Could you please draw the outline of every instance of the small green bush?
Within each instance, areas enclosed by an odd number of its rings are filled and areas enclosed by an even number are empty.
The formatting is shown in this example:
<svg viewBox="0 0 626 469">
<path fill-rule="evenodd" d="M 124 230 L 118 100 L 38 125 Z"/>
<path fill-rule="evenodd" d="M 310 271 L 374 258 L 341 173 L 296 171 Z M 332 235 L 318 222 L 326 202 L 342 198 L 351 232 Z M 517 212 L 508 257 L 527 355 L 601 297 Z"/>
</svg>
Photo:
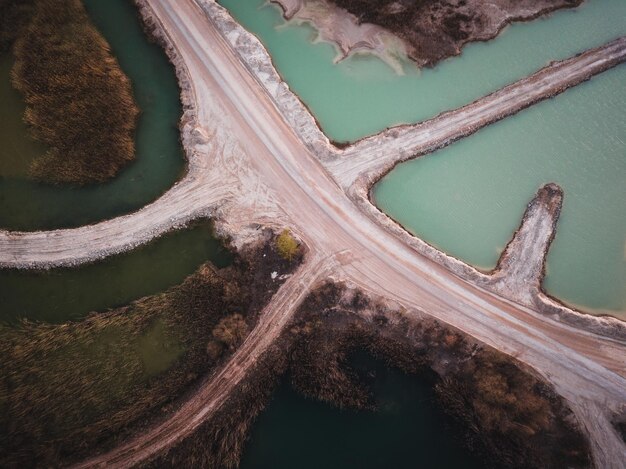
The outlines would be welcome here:
<svg viewBox="0 0 626 469">
<path fill-rule="evenodd" d="M 286 260 L 291 261 L 295 257 L 299 250 L 299 246 L 298 243 L 292 235 L 289 229 L 284 229 L 276 239 L 276 246 L 281 257 Z"/>
</svg>

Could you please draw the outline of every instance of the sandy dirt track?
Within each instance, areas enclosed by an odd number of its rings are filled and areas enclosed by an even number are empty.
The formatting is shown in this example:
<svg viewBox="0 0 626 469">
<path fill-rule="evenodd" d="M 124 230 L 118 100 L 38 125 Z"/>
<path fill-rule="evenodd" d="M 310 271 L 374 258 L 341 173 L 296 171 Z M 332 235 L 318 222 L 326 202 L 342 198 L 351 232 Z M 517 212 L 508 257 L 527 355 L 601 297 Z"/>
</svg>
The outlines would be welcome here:
<svg viewBox="0 0 626 469">
<path fill-rule="evenodd" d="M 183 137 L 190 160 L 190 174 L 159 200 L 135 214 L 83 228 L 37 233 L 3 233 L 0 237 L 1 265 L 43 266 L 79 263 L 128 248 L 149 239 L 169 226 L 202 214 L 214 216 L 220 229 L 241 245 L 253 239 L 257 225 L 289 226 L 309 248 L 305 263 L 282 287 L 263 312 L 259 323 L 232 359 L 168 420 L 109 452 L 84 462 L 81 467 L 100 466 L 127 467 L 148 460 L 185 437 L 218 408 L 285 326 L 301 301 L 316 283 L 327 277 L 346 281 L 403 308 L 408 315 L 421 310 L 526 363 L 545 377 L 572 407 L 590 439 L 598 468 L 624 468 L 626 447 L 609 421 L 613 413 L 626 411 L 626 342 L 561 323 L 516 301 L 516 294 L 502 290 L 497 294 L 460 277 L 424 255 L 370 215 L 348 192 L 355 179 L 347 161 L 349 150 L 330 159 L 313 153 L 272 95 L 234 49 L 231 41 L 254 40 L 238 29 L 225 33 L 224 24 L 218 24 L 225 15 L 214 3 L 190 0 L 146 0 L 144 14 L 157 20 L 174 49 L 169 51 L 178 70 L 186 97 L 196 108 Z M 626 39 L 622 39 L 542 78 L 541 85 L 551 87 L 547 96 L 621 61 L 626 57 Z M 506 94 L 494 94 L 490 105 L 473 107 L 441 117 L 437 125 L 446 135 L 464 135 L 467 119 L 488 123 L 524 102 L 528 88 L 509 89 Z M 377 158 L 364 157 L 358 170 L 381 164 Z M 368 141 L 358 142 L 366 153 Z M 511 276 L 519 270 L 510 267 Z"/>
</svg>

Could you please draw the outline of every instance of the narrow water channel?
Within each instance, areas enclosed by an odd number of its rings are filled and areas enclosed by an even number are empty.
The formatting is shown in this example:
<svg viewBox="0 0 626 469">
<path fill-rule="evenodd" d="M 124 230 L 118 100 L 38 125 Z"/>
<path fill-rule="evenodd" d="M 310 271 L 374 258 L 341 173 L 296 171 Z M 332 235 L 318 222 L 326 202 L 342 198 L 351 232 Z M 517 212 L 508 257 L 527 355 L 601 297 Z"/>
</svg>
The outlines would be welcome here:
<svg viewBox="0 0 626 469">
<path fill-rule="evenodd" d="M 310 27 L 284 23 L 278 7 L 263 0 L 219 0 L 220 4 L 226 7 L 244 27 L 259 37 L 270 53 L 277 69 L 292 89 L 308 106 L 329 138 L 342 142 L 355 140 L 397 124 L 421 121 L 444 111 L 461 106 L 543 67 L 553 60 L 563 59 L 589 48 L 600 45 L 626 33 L 626 3 L 622 0 L 588 0 L 574 10 L 561 10 L 545 18 L 526 23 L 517 23 L 508 27 L 494 40 L 483 43 L 473 43 L 464 48 L 461 56 L 448 59 L 432 69 L 419 70 L 407 63 L 404 76 L 399 76 L 378 58 L 356 56 L 335 65 L 336 50 L 328 43 L 311 43 L 317 34 Z"/>
<path fill-rule="evenodd" d="M 141 111 L 136 134 L 136 160 L 110 182 L 81 188 L 44 185 L 25 178 L 28 163 L 44 149 L 27 136 L 25 126 L 20 122 L 25 106 L 11 86 L 9 74 L 12 60 L 7 56 L 0 58 L 0 95 L 3 105 L 0 135 L 2 139 L 0 174 L 0 227 L 13 230 L 32 230 L 79 226 L 134 211 L 156 199 L 183 175 L 185 164 L 177 126 L 182 112 L 175 73 L 164 52 L 157 44 L 152 43 L 144 33 L 135 8 L 130 0 L 85 0 L 84 3 L 91 18 L 109 43 L 123 70 L 131 80 L 135 98 Z"/>
<path fill-rule="evenodd" d="M 436 403 L 431 375 L 409 376 L 367 356 L 361 356 L 352 362 L 356 369 L 370 378 L 378 410 L 374 411 L 341 410 L 328 404 L 305 398 L 295 392 L 286 379 L 275 393 L 269 405 L 253 426 L 250 438 L 243 455 L 241 469 L 288 469 L 296 467 L 300 469 L 371 469 L 392 468 L 397 469 L 422 467 L 432 469 L 446 469 L 453 468 L 476 469 L 485 467 L 485 462 L 472 454 L 461 444 L 459 431 Z"/>
<path fill-rule="evenodd" d="M 91 312 L 105 310 L 125 305 L 136 299 L 161 292 L 172 286 L 180 283 L 203 263 L 210 260 L 218 267 L 229 265 L 232 259 L 230 254 L 213 235 L 209 223 L 199 223 L 192 227 L 168 234 L 141 248 L 82 267 L 53 269 L 49 271 L 28 271 L 8 270 L 0 271 L 0 322 L 14 324 L 20 319 L 26 319 L 54 323 L 81 319 Z"/>
<path fill-rule="evenodd" d="M 501 252 L 519 224 L 526 205 L 541 185 L 554 181 L 563 188 L 565 197 L 556 235 L 547 260 L 547 273 L 544 284 L 548 292 L 569 303 L 602 313 L 608 312 L 626 319 L 626 111 L 626 65 L 620 65 L 550 100 L 540 103 L 433 154 L 399 165 L 375 186 L 373 193 L 376 204 L 420 238 L 467 262 L 486 269 L 494 268 Z"/>
</svg>

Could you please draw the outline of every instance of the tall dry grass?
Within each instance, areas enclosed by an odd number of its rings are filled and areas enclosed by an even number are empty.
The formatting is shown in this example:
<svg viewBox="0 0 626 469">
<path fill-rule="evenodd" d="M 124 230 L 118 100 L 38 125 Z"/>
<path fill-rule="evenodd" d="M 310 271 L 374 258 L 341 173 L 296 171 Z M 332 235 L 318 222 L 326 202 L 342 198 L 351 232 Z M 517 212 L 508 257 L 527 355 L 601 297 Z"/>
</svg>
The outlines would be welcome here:
<svg viewBox="0 0 626 469">
<path fill-rule="evenodd" d="M 3 0 L 0 9 L 6 17 L 2 21 L 1 37 L 5 46 L 14 40 L 13 52 L 16 61 L 12 71 L 12 84 L 23 94 L 27 107 L 24 117 L 34 136 L 49 147 L 46 153 L 33 161 L 30 171 L 33 177 L 44 182 L 57 183 L 84 184 L 102 182 L 114 177 L 120 169 L 134 159 L 134 130 L 139 111 L 134 101 L 130 82 L 111 53 L 109 45 L 91 22 L 80 0 L 35 0 L 23 2 Z"/>
<path fill-rule="evenodd" d="M 164 293 L 145 298 L 107 313 L 93 314 L 84 321 L 57 325 L 26 322 L 19 327 L 3 326 L 0 333 L 0 466 L 37 460 L 54 464 L 119 432 L 150 410 L 164 406 L 199 376 L 216 364 L 220 356 L 210 356 L 206 351 L 207 343 L 213 339 L 212 330 L 222 318 L 246 307 L 238 301 L 242 278 L 231 269 L 217 271 L 208 263 L 180 284 Z"/>
<path fill-rule="evenodd" d="M 127 306 L 102 313 L 95 313 L 82 321 L 55 325 L 27 322 L 18 327 L 0 325 L 0 467 L 33 466 L 56 467 L 70 463 L 125 439 L 155 419 L 159 419 L 175 408 L 178 398 L 191 391 L 215 367 L 223 363 L 245 337 L 262 309 L 283 282 L 272 278 L 271 272 L 289 273 L 298 265 L 284 260 L 277 251 L 274 237 L 268 237 L 266 242 L 237 255 L 232 266 L 217 270 L 208 262 L 181 283 L 165 292 L 138 300 Z"/>
</svg>

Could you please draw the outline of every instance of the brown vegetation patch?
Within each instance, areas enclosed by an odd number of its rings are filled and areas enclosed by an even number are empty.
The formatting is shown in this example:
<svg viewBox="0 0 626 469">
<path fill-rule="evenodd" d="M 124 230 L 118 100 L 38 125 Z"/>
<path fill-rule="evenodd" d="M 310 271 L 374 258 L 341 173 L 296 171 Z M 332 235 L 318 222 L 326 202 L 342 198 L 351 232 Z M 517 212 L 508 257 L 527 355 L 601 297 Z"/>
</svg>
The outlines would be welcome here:
<svg viewBox="0 0 626 469">
<path fill-rule="evenodd" d="M 0 54 L 6 53 L 10 48 L 26 26 L 27 26 L 32 15 L 34 0 L 0 0 Z"/>
<path fill-rule="evenodd" d="M 13 84 L 24 96 L 27 107 L 24 117 L 34 136 L 50 148 L 46 153 L 33 161 L 30 170 L 32 176 L 44 182 L 80 184 L 103 182 L 115 176 L 120 169 L 134 159 L 134 132 L 138 111 L 132 95 L 131 84 L 112 55 L 108 44 L 91 22 L 80 0 L 1 0 L 0 11 L 3 15 L 0 36 L 3 51 L 14 41 L 13 51 L 16 60 L 12 73 Z"/>
<path fill-rule="evenodd" d="M 37 462 L 42 465 L 56 465 L 79 459 L 93 453 L 94 447 L 107 448 L 124 439 L 150 422 L 162 418 L 177 406 L 176 400 L 199 384 L 210 371 L 224 361 L 248 333 L 260 310 L 282 283 L 271 277 L 271 272 L 289 273 L 296 264 L 283 261 L 275 248 L 275 239 L 269 238 L 265 243 L 237 258 L 233 266 L 218 270 L 209 263 L 205 264 L 183 282 L 164 293 L 145 298 L 106 313 L 94 314 L 81 322 L 52 325 L 27 322 L 16 328 L 4 326 L 0 331 L 0 465 L 4 467 Z"/>
<path fill-rule="evenodd" d="M 382 307 L 372 304 L 358 292 L 345 296 L 345 290 L 334 284 L 327 284 L 307 296 L 294 321 L 220 410 L 190 437 L 151 463 L 152 467 L 197 466 L 211 468 L 232 468 L 238 465 L 247 435 L 254 419 L 264 408 L 281 374 L 289 369 L 292 384 L 300 393 L 342 407 L 373 409 L 375 402 L 366 383 L 349 367 L 347 357 L 354 351 L 363 350 L 408 373 L 436 373 L 439 377 L 436 392 L 445 410 L 465 426 L 468 445 L 489 461 L 515 468 L 581 468 L 591 466 L 589 445 L 579 430 L 572 413 L 552 390 L 512 358 L 473 342 L 458 332 L 432 319 L 409 321 L 405 315 L 391 313 Z"/>
</svg>

